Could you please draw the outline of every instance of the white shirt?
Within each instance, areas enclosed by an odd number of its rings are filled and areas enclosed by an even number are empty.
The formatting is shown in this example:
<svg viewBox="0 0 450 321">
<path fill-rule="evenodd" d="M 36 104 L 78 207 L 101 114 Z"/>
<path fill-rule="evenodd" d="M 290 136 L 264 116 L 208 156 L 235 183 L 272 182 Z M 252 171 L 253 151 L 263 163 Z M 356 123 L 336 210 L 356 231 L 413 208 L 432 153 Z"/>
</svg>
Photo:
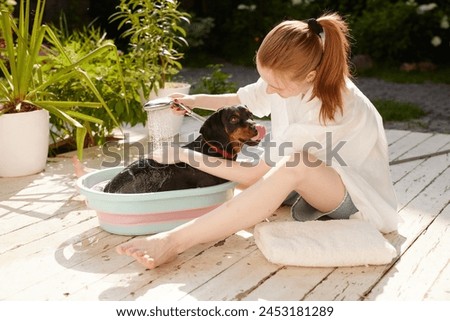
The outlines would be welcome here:
<svg viewBox="0 0 450 321">
<path fill-rule="evenodd" d="M 335 115 L 335 120 L 327 122 L 326 126 L 320 123 L 319 115 L 321 102 L 317 97 L 311 99 L 312 89 L 303 96 L 283 98 L 275 94 L 266 94 L 267 84 L 260 78 L 256 83 L 240 88 L 237 93 L 241 102 L 246 105 L 257 117 L 271 115 L 271 141 L 277 144 L 269 149 L 270 160 L 277 161 L 283 154 L 277 146 L 284 142 L 293 145 L 289 152 L 306 150 L 328 165 L 332 166 L 340 176 L 355 205 L 360 211 L 351 217 L 358 218 L 371 222 L 379 231 L 386 233 L 396 230 L 399 219 L 397 212 L 397 201 L 390 174 L 388 159 L 388 149 L 381 117 L 373 105 L 350 80 L 345 81 L 347 89 L 343 94 L 343 115 L 338 111 Z"/>
</svg>

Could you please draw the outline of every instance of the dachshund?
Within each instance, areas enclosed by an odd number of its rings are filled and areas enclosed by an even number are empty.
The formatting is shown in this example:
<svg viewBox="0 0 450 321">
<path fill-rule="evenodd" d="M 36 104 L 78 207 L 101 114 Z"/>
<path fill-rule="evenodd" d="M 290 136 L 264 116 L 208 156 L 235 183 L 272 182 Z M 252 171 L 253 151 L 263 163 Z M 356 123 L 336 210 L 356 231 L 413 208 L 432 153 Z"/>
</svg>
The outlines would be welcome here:
<svg viewBox="0 0 450 321">
<path fill-rule="evenodd" d="M 173 164 L 162 164 L 148 158 L 141 158 L 125 168 L 106 184 L 103 191 L 109 193 L 145 193 L 194 188 L 211 186 L 227 182 L 227 180 L 211 175 L 181 162 Z M 222 108 L 213 113 L 200 128 L 200 135 L 193 141 L 182 147 L 190 149 L 211 156 L 232 160 L 236 159 L 244 144 L 251 146 L 258 145 L 265 134 L 264 127 L 256 124 L 253 119 L 253 115 L 245 106 L 237 105 Z"/>
</svg>

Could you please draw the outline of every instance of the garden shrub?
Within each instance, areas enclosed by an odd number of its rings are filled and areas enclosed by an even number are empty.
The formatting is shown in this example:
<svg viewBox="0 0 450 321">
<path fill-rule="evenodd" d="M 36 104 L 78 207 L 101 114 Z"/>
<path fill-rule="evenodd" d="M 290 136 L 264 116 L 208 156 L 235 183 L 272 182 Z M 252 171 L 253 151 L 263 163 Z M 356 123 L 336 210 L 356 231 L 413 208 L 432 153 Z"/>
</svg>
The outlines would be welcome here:
<svg viewBox="0 0 450 321">
<path fill-rule="evenodd" d="M 133 87 L 135 83 L 134 77 L 129 73 L 124 73 L 125 93 L 123 92 L 114 66 L 116 62 L 113 53 L 109 53 L 91 60 L 83 69 L 94 81 L 95 85 L 101 94 L 119 123 L 134 125 L 146 122 L 146 114 L 143 109 L 136 91 Z M 63 25 L 59 28 L 53 27 L 54 31 L 58 32 L 65 51 L 70 57 L 74 61 L 78 59 L 99 46 L 112 40 L 106 39 L 106 35 L 98 28 L 90 26 L 86 27 L 82 30 L 69 32 Z M 83 101 L 91 101 L 95 98 L 91 92 L 87 89 L 83 83 L 74 83 L 70 81 L 65 81 L 50 89 L 59 99 Z M 91 139 L 93 144 L 102 144 L 106 138 L 117 126 L 110 118 L 106 117 L 103 109 L 98 109 L 94 108 L 90 109 L 84 108 L 83 113 L 103 120 L 103 124 L 95 124 L 96 127 L 90 130 Z M 51 117 L 51 122 L 57 130 L 55 133 L 61 138 L 73 135 L 74 128 L 72 128 L 66 123 L 55 117 Z M 126 55 L 121 55 L 121 66 L 124 71 L 131 68 L 129 64 L 131 63 Z M 58 65 L 58 59 L 63 60 L 63 57 L 52 57 L 56 66 Z M 126 105 L 128 102 L 128 109 Z"/>
<path fill-rule="evenodd" d="M 425 61 L 443 62 L 449 54 L 449 44 L 448 29 L 441 27 L 441 20 L 445 19 L 445 6 L 437 4 L 419 4 L 413 1 L 372 1 L 367 1 L 367 6 L 360 16 L 352 19 L 352 34 L 355 40 L 353 52 L 370 55 L 375 61 L 384 62 Z M 440 43 L 432 42 L 433 38 L 440 39 Z"/>
<path fill-rule="evenodd" d="M 228 1 L 211 1 L 193 2 L 200 5 L 188 7 L 200 17 L 209 16 L 215 20 L 215 26 L 208 40 L 209 52 L 234 63 L 251 65 L 256 51 L 266 33 L 276 24 L 285 19 L 295 19 L 302 20 L 312 17 L 318 17 L 323 13 L 336 11 L 343 15 L 349 23 L 352 36 L 352 53 L 357 54 L 368 54 L 377 62 L 389 62 L 398 64 L 407 61 L 431 61 L 437 63 L 447 63 L 450 55 L 450 33 L 448 28 L 450 13 L 450 2 L 446 0 L 416 0 L 344 0 L 340 1 L 328 0 L 232 0 Z"/>
<path fill-rule="evenodd" d="M 237 91 L 237 84 L 229 80 L 232 76 L 222 71 L 223 65 L 219 64 L 214 65 L 209 65 L 207 66 L 211 72 L 210 75 L 203 76 L 198 83 L 194 84 L 191 93 L 194 94 L 216 94 L 233 93 Z"/>
</svg>

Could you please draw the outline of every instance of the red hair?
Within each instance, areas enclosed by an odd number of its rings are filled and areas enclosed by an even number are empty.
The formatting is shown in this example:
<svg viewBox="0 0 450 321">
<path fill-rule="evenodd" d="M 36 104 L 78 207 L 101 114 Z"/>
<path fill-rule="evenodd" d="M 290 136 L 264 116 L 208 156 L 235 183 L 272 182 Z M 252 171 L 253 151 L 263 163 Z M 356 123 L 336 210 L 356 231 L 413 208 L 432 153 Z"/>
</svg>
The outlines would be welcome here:
<svg viewBox="0 0 450 321">
<path fill-rule="evenodd" d="M 257 54 L 257 61 L 260 66 L 285 74 L 291 81 L 304 80 L 311 71 L 316 71 L 313 86 L 313 97 L 318 97 L 322 102 L 320 113 L 320 119 L 325 123 L 329 120 L 334 120 L 336 110 L 343 111 L 343 103 L 342 92 L 345 88 L 345 79 L 350 76 L 348 64 L 349 50 L 349 37 L 347 24 L 337 13 L 322 15 L 317 21 L 324 31 L 319 35 L 310 28 L 306 22 L 294 20 L 285 21 L 279 24 L 270 31 L 262 42 Z"/>
</svg>

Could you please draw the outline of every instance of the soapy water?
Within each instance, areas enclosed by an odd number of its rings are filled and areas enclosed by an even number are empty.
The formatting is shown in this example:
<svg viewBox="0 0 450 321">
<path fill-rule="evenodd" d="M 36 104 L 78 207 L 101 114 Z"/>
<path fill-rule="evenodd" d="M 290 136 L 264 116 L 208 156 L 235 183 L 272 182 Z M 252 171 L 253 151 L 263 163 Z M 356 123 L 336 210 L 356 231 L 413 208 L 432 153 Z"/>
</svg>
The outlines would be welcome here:
<svg viewBox="0 0 450 321">
<path fill-rule="evenodd" d="M 102 192 L 103 192 L 104 188 L 106 185 L 110 180 L 104 180 L 106 181 L 102 181 L 92 186 L 91 189 L 95 191 Z"/>
<path fill-rule="evenodd" d="M 177 133 L 176 131 L 180 128 L 183 116 L 173 114 L 172 109 L 163 109 L 165 110 L 152 111 L 147 113 L 147 126 L 149 133 L 149 138 L 152 145 L 153 150 L 161 149 L 164 143 L 173 142 L 174 137 Z"/>
</svg>

